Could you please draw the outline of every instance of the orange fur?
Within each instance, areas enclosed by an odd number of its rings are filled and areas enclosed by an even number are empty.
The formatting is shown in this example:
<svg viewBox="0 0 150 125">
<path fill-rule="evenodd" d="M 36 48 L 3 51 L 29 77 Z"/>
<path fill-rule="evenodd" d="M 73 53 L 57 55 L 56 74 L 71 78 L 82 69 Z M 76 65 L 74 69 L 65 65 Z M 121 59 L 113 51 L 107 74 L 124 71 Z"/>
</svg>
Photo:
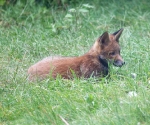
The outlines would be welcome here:
<svg viewBox="0 0 150 125">
<path fill-rule="evenodd" d="M 58 74 L 59 75 L 63 78 L 67 79 L 71 79 L 75 73 L 76 77 L 81 77 L 88 78 L 92 76 L 99 76 L 101 77 L 107 75 L 109 67 L 108 66 L 108 62 L 113 60 L 115 66 L 120 66 L 120 67 L 125 63 L 120 55 L 120 53 L 119 38 L 123 30 L 124 29 L 120 29 L 120 30 L 112 34 L 108 34 L 107 32 L 103 33 L 95 42 L 91 49 L 87 53 L 82 56 L 76 57 L 48 57 L 42 60 L 31 66 L 28 70 L 29 79 L 31 80 L 35 80 L 37 78 L 44 79 L 48 77 L 50 75 L 54 78 L 56 78 Z"/>
</svg>

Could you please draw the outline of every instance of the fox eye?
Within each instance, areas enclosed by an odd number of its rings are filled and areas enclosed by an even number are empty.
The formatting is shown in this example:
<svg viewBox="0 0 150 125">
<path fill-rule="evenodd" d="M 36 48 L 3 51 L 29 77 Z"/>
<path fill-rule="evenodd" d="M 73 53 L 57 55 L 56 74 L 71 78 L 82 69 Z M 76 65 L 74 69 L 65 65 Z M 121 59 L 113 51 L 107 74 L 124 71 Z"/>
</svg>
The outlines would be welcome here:
<svg viewBox="0 0 150 125">
<path fill-rule="evenodd" d="M 114 56 L 115 54 L 115 52 L 110 52 L 109 55 Z"/>
</svg>

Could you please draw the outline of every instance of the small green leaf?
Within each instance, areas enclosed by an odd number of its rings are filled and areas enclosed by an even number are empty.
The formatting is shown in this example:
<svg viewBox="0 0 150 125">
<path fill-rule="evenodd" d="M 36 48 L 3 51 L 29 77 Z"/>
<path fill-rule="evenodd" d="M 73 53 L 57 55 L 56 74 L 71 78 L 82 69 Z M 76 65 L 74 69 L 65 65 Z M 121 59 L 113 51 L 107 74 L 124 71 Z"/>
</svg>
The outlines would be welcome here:
<svg viewBox="0 0 150 125">
<path fill-rule="evenodd" d="M 90 12 L 88 10 L 84 9 L 79 9 L 79 12 L 84 13 Z"/>
<path fill-rule="evenodd" d="M 94 6 L 87 4 L 83 4 L 84 7 L 89 8 L 94 8 Z"/>
<path fill-rule="evenodd" d="M 76 12 L 76 9 L 72 8 L 73 9 L 69 9 L 69 12 L 74 12 L 72 13 Z"/>
<path fill-rule="evenodd" d="M 70 14 L 66 14 L 65 18 L 72 18 L 72 15 Z"/>
<path fill-rule="evenodd" d="M 0 0 L 0 6 L 3 6 L 6 1 L 7 0 Z"/>
</svg>

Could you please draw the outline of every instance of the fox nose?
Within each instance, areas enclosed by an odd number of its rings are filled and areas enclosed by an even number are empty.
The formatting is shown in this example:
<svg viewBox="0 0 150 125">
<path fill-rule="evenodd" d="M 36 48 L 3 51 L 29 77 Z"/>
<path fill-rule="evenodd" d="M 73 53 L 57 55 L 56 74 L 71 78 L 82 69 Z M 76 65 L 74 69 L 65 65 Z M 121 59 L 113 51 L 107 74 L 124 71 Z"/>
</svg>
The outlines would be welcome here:
<svg viewBox="0 0 150 125">
<path fill-rule="evenodd" d="M 116 62 L 115 60 L 113 64 L 118 67 L 122 67 L 125 63 L 124 61 L 116 60 Z"/>
</svg>

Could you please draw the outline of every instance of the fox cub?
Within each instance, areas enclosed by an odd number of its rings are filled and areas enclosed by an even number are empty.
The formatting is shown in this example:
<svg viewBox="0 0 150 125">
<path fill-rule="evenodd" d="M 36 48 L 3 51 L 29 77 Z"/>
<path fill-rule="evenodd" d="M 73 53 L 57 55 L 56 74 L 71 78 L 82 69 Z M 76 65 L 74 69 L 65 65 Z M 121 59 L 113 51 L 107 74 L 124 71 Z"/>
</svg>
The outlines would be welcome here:
<svg viewBox="0 0 150 125">
<path fill-rule="evenodd" d="M 109 68 L 108 65 L 109 62 L 113 62 L 113 65 L 119 67 L 123 66 L 124 64 L 124 62 L 120 54 L 120 52 L 119 39 L 122 33 L 123 29 L 121 29 L 112 34 L 108 34 L 108 32 L 104 32 L 95 42 L 94 44 L 88 52 L 81 56 L 77 57 L 49 57 L 45 58 L 42 60 L 31 66 L 28 70 L 29 79 L 31 80 L 40 79 L 44 79 L 51 75 L 54 78 L 56 78 L 59 74 L 62 78 L 69 79 L 73 78 L 74 75 L 79 78 L 82 77 L 86 78 L 93 77 L 97 76 L 102 77 L 106 76 L 108 73 Z"/>
</svg>

